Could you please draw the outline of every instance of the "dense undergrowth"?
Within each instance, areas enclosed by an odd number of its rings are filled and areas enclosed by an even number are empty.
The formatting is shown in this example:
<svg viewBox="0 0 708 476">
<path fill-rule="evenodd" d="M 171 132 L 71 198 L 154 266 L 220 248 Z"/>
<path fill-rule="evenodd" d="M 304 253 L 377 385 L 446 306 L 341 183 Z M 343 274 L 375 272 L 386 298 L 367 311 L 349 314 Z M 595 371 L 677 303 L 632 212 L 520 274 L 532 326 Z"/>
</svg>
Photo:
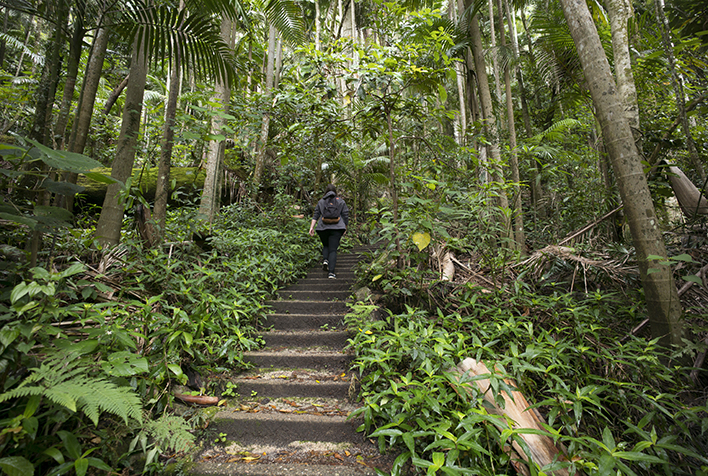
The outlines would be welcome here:
<svg viewBox="0 0 708 476">
<path fill-rule="evenodd" d="M 528 448 L 512 421 L 494 413 L 477 385 L 465 385 L 463 391 L 458 374 L 450 371 L 468 357 L 487 364 L 494 402 L 504 407 L 504 393 L 517 388 L 546 421 L 541 432 L 565 449 L 568 459 L 541 469 L 530 464 L 530 474 L 708 475 L 708 414 L 702 385 L 689 379 L 690 366 L 678 365 L 680 354 L 659 347 L 656 340 L 631 331 L 645 318 L 643 301 L 635 276 L 628 272 L 620 283 L 601 269 L 587 269 L 578 278 L 570 272 L 568 281 L 558 280 L 562 266 L 547 265 L 540 279 L 532 278 L 530 269 L 516 268 L 514 273 L 504 266 L 514 256 L 498 241 L 495 242 L 495 219 L 474 194 L 447 193 L 432 200 L 426 190 L 404 201 L 400 214 L 403 223 L 393 226 L 389 211 L 379 210 L 382 245 L 370 264 L 360 269 L 360 282 L 370 287 L 378 300 L 356 304 L 347 318 L 356 332 L 350 342 L 357 355 L 355 367 L 361 374 L 362 408 L 355 415 L 364 418 L 360 430 L 378 440 L 381 449 L 400 452 L 392 474 L 524 474 L 509 449 L 516 442 L 521 448 Z M 440 280 L 439 257 L 444 249 L 456 251 L 460 275 L 454 282 Z M 461 275 L 466 262 L 477 272 Z M 702 326 L 701 316 L 692 315 L 691 322 Z M 580 283 L 574 292 L 571 274 Z"/>
<path fill-rule="evenodd" d="M 218 379 L 200 378 L 243 366 L 242 352 L 261 346 L 256 328 L 265 311 L 264 302 L 281 285 L 298 277 L 316 255 L 315 240 L 305 234 L 307 224 L 291 218 L 281 206 L 276 211 L 243 205 L 224 208 L 209 232 L 203 251 L 191 241 L 196 212 L 193 208 L 182 208 L 170 216 L 166 232 L 168 243 L 162 249 L 143 249 L 128 233 L 122 246 L 105 256 L 91 247 L 92 222 L 86 219 L 78 228 L 64 230 L 50 250 L 39 256 L 43 265 L 31 269 L 15 262 L 1 273 L 5 285 L 0 298 L 0 469 L 9 475 L 94 474 L 96 470 L 121 472 L 125 474 L 160 473 L 169 457 L 189 449 L 194 440 L 194 430 L 202 424 L 198 413 L 177 416 L 173 412 L 173 384 L 201 387 L 202 392 L 218 392 Z M 5 244 L 22 235 L 16 229 L 4 235 Z"/>
</svg>

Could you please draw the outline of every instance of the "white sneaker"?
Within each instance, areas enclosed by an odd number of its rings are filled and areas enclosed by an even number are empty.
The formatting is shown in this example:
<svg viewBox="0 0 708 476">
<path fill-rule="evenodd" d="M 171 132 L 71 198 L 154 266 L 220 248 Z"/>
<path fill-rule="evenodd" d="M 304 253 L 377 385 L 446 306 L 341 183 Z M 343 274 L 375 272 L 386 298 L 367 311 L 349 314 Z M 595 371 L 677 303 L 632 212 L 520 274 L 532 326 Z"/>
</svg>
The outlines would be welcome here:
<svg viewBox="0 0 708 476">
<path fill-rule="evenodd" d="M 328 271 L 328 260 L 324 260 L 322 264 L 322 268 L 324 271 Z"/>
<path fill-rule="evenodd" d="M 333 273 L 329 273 L 328 278 L 331 279 L 336 279 L 336 275 Z"/>
</svg>

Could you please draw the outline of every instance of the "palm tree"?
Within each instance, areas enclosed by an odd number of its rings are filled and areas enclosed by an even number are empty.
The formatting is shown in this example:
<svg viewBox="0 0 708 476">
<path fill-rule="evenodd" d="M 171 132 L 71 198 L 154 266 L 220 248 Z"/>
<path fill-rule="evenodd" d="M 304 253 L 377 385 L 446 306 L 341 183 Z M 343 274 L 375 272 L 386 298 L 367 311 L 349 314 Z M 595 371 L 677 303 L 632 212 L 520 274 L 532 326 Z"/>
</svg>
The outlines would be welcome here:
<svg viewBox="0 0 708 476">
<path fill-rule="evenodd" d="M 218 26 L 211 15 L 203 10 L 193 13 L 167 5 L 148 7 L 141 2 L 127 4 L 123 21 L 115 25 L 116 30 L 133 41 L 133 58 L 120 136 L 112 170 L 112 178 L 124 183 L 130 176 L 135 156 L 135 146 L 139 130 L 142 103 L 148 59 L 154 57 L 171 59 L 177 56 L 183 69 L 188 69 L 203 77 L 210 76 L 217 81 L 232 83 L 235 77 L 229 46 L 222 40 Z M 119 241 L 124 206 L 119 196 L 120 184 L 111 184 L 108 188 L 97 226 L 95 236 L 102 245 L 116 245 Z M 233 4 L 225 0 L 207 2 L 208 6 L 235 12 Z"/>
</svg>

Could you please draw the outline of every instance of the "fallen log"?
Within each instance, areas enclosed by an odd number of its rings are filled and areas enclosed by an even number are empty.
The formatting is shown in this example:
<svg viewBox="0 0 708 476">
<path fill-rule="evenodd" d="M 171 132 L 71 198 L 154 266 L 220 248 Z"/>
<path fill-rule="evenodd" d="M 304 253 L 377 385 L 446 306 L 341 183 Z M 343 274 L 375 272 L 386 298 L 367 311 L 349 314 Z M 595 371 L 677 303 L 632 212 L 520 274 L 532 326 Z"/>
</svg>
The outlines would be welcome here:
<svg viewBox="0 0 708 476">
<path fill-rule="evenodd" d="M 543 426 L 544 421 L 530 406 L 523 394 L 519 390 L 501 394 L 504 400 L 504 407 L 502 408 L 497 404 L 491 390 L 490 380 L 486 378 L 473 380 L 483 395 L 489 413 L 507 417 L 514 422 L 513 429 L 530 429 L 535 431 L 548 432 Z M 528 467 L 533 464 L 541 468 L 557 461 L 568 461 L 567 456 L 560 446 L 555 445 L 550 437 L 539 434 L 521 433 L 520 436 L 528 447 L 529 453 L 516 441 L 511 442 L 513 449 L 521 458 L 526 467 L 522 466 L 518 460 L 515 465 L 516 470 L 524 474 L 530 474 Z M 468 378 L 478 376 L 486 376 L 492 373 L 484 363 L 468 358 L 458 364 L 455 370 L 459 376 L 458 381 L 463 388 L 468 387 L 466 391 L 470 392 L 469 386 L 473 383 L 464 381 Z M 546 473 L 556 476 L 565 476 L 570 475 L 568 469 L 562 468 Z M 516 383 L 506 378 L 505 381 L 510 388 L 516 388 Z"/>
</svg>

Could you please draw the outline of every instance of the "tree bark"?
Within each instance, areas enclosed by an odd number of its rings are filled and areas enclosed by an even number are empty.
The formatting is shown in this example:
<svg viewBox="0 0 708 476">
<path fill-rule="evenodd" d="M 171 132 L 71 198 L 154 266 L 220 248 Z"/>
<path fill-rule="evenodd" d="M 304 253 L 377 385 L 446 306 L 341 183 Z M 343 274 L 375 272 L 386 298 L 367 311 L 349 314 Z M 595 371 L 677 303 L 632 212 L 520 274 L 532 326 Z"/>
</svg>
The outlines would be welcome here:
<svg viewBox="0 0 708 476">
<path fill-rule="evenodd" d="M 67 64 L 67 71 L 64 83 L 63 94 L 54 134 L 54 147 L 61 150 L 66 150 L 66 129 L 73 100 L 73 96 L 75 89 L 78 70 L 82 52 L 82 45 L 85 32 L 83 21 L 83 12 L 79 11 L 74 14 L 74 29 L 69 49 L 69 54 Z"/>
<path fill-rule="evenodd" d="M 163 241 L 165 234 L 167 204 L 171 190 L 170 189 L 170 176 L 171 160 L 174 143 L 174 129 L 176 121 L 176 114 L 178 99 L 180 94 L 181 80 L 180 70 L 181 63 L 178 51 L 173 61 L 168 88 L 169 88 L 168 96 L 165 108 L 165 119 L 158 170 L 153 218 L 157 228 L 155 236 L 158 241 Z"/>
<path fill-rule="evenodd" d="M 517 150 L 517 143 L 513 100 L 511 86 L 511 77 L 508 60 L 504 66 L 505 95 L 506 99 L 507 117 L 507 126 L 509 134 L 510 155 L 510 159 L 509 163 L 511 171 L 512 186 L 514 191 L 512 208 L 513 228 L 512 238 L 515 242 L 516 249 L 522 256 L 526 256 L 525 236 L 523 218 L 523 212 L 521 194 L 519 164 Z M 500 44 L 503 49 L 506 45 L 506 38 L 504 26 L 504 10 L 502 4 L 502 0 L 497 0 L 497 4 L 499 23 Z"/>
<path fill-rule="evenodd" d="M 140 125 L 147 72 L 147 64 L 144 49 L 136 37 L 133 47 L 130 71 L 130 79 L 127 89 L 120 133 L 117 144 L 115 157 L 112 166 L 111 176 L 124 184 L 131 175 L 140 129 Z M 119 243 L 124 210 L 124 203 L 120 196 L 122 185 L 114 182 L 108 186 L 101 213 L 96 228 L 95 237 L 102 246 L 114 246 Z"/>
<path fill-rule="evenodd" d="M 221 193 L 220 188 L 220 178 L 225 147 L 225 140 L 213 140 L 209 141 L 206 166 L 206 176 L 199 211 L 199 217 L 209 223 L 213 221 L 214 216 L 218 210 Z M 214 101 L 219 104 L 223 113 L 228 115 L 231 91 L 228 83 L 220 81 L 216 84 Z M 231 44 L 231 33 L 232 23 L 228 18 L 224 17 L 221 24 L 221 35 L 223 40 Z M 222 134 L 225 121 L 224 116 L 217 116 L 212 119 L 212 135 Z"/>
<path fill-rule="evenodd" d="M 633 12 L 630 0 L 607 0 L 607 5 L 611 30 L 615 75 L 618 92 L 622 99 L 627 119 L 633 132 L 636 141 L 640 136 L 639 108 L 637 98 L 637 93 L 632 69 L 629 45 L 629 35 L 628 24 Z"/>
<path fill-rule="evenodd" d="M 653 255 L 666 259 L 667 254 L 646 180 L 630 127 L 625 115 L 622 100 L 618 95 L 607 58 L 585 0 L 560 0 L 572 36 L 603 132 L 605 145 L 612 163 L 637 254 L 651 328 L 652 335 L 664 345 L 680 345 L 684 333 L 680 322 L 682 310 L 670 267 L 656 262 L 650 262 L 649 257 Z"/>
<path fill-rule="evenodd" d="M 32 130 L 30 136 L 44 145 L 50 145 L 51 139 L 52 112 L 58 86 L 61 63 L 61 52 L 64 41 L 64 30 L 68 21 L 68 5 L 61 0 L 53 4 L 56 20 L 54 34 L 46 49 L 46 59 L 36 96 L 35 117 Z"/>
<path fill-rule="evenodd" d="M 267 147 L 270 121 L 270 112 L 264 112 L 261 127 L 260 138 L 256 153 L 256 161 L 252 181 L 254 197 L 258 194 L 265 165 Z M 277 38 L 277 32 L 274 26 L 270 24 L 269 31 L 266 70 L 266 79 L 264 87 L 264 95 L 266 99 L 270 98 L 274 83 L 274 62 L 276 50 Z"/>
<path fill-rule="evenodd" d="M 469 25 L 472 42 L 472 47 L 479 92 L 481 113 L 487 138 L 489 142 L 488 149 L 492 167 L 492 179 L 500 184 L 498 200 L 498 206 L 505 212 L 509 207 L 508 199 L 505 191 L 501 186 L 504 182 L 504 177 L 501 168 L 501 159 L 499 137 L 489 86 L 480 29 L 477 14 L 470 21 Z M 509 238 L 510 231 L 510 225 L 506 214 L 504 213 L 503 234 L 502 238 Z M 471 0 L 465 0 L 466 7 L 470 6 Z"/>
</svg>

